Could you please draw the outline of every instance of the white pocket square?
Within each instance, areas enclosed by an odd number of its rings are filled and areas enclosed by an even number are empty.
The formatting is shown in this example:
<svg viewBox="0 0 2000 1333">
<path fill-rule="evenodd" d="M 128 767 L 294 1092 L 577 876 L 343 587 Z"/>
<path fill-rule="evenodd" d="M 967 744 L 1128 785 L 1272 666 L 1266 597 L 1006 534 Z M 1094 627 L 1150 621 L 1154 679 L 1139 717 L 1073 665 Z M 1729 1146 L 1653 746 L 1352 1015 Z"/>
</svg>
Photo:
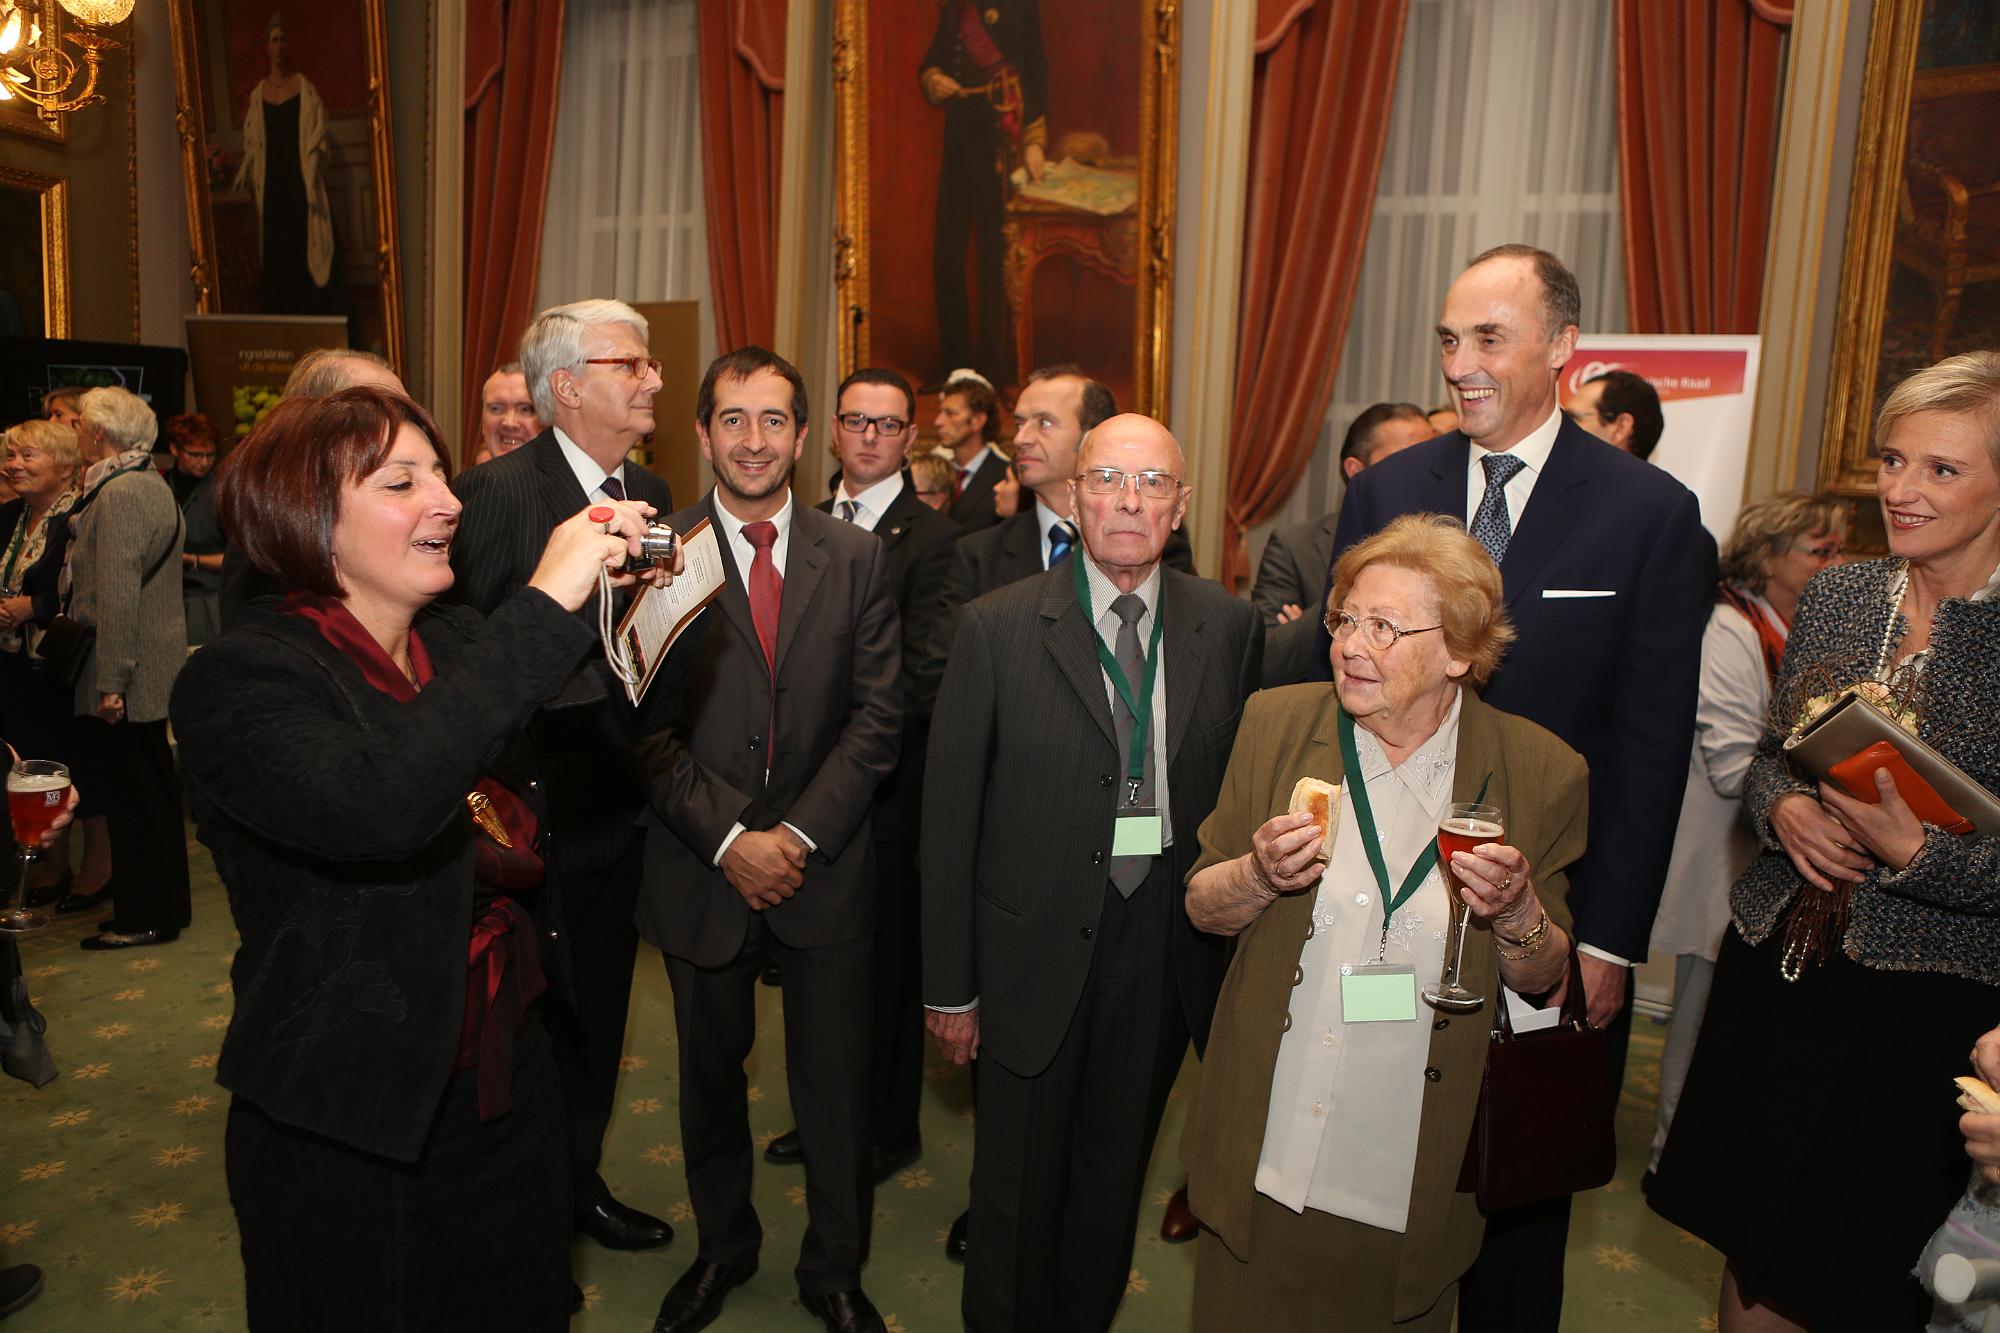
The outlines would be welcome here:
<svg viewBox="0 0 2000 1333">
<path fill-rule="evenodd" d="M 1567 599 L 1610 598 L 1616 595 L 1616 590 L 1572 589 L 1545 589 L 1542 594 L 1543 599 Z"/>
</svg>

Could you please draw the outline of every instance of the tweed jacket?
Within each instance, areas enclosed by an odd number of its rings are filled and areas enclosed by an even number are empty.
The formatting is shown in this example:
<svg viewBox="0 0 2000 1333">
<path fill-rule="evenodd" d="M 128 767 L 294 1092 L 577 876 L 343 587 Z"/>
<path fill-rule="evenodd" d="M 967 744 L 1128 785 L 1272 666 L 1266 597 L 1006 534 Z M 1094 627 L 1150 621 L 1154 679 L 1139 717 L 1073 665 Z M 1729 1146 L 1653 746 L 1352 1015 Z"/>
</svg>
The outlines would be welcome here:
<svg viewBox="0 0 2000 1333">
<path fill-rule="evenodd" d="M 1216 1010 L 1199 1093 L 1180 1140 L 1192 1209 L 1234 1255 L 1248 1261 L 1254 1183 L 1292 983 L 1310 925 L 1315 895 L 1305 891 L 1275 900 L 1238 938 Z M 1419 1315 L 1472 1264 L 1485 1230 L 1474 1196 L 1457 1190 L 1487 1056 L 1493 1014 L 1489 1007 L 1459 1017 L 1419 1010 L 1432 1029 L 1412 1192 L 1395 1296 L 1397 1318 Z M 1568 872 L 1583 853 L 1588 825 L 1588 777 L 1583 759 L 1542 727 L 1493 708 L 1467 690 L 1461 708 L 1453 800 L 1470 801 L 1486 782 L 1485 800 L 1503 809 L 1508 841 L 1528 858 L 1538 896 L 1553 922 L 1569 930 Z M 1217 805 L 1200 829 L 1201 856 L 1189 875 L 1249 852 L 1253 831 L 1286 809 L 1293 786 L 1304 775 L 1337 782 L 1342 775 L 1330 683 L 1311 683 L 1256 693 L 1245 710 Z M 1499 993 L 1498 963 L 1490 929 L 1475 921 L 1463 963 L 1464 984 L 1490 998 Z"/>
<path fill-rule="evenodd" d="M 172 716 L 200 838 L 213 854 L 241 940 L 230 971 L 236 1000 L 216 1080 L 281 1122 L 399 1162 L 418 1160 L 449 1074 L 460 1033 L 474 892 L 474 831 L 463 801 L 482 775 L 492 774 L 534 805 L 545 829 L 548 821 L 520 737 L 538 703 L 554 695 L 596 641 L 591 630 L 540 591 L 524 588 L 484 620 L 464 607 L 432 606 L 415 622 L 437 674 L 413 702 L 401 703 L 370 686 L 360 670 L 303 618 L 252 608 L 237 627 L 193 655 L 174 690 Z M 563 982 L 561 951 L 544 945 L 544 961 L 556 986 Z M 538 907 L 544 929 L 551 925 L 552 886 L 545 884 Z"/>
<path fill-rule="evenodd" d="M 72 511 L 70 616 L 97 629 L 93 653 L 75 688 L 74 711 L 79 715 L 92 715 L 102 694 L 123 694 L 127 720 L 142 723 L 165 719 L 172 685 L 186 657 L 186 633 L 181 591 L 180 557 L 184 527 L 173 493 L 147 460 L 142 467 L 112 476 Z"/>
<path fill-rule="evenodd" d="M 1780 748 L 1805 696 L 1872 673 L 1891 611 L 1889 596 L 1902 562 L 1888 559 L 1831 568 L 1814 577 L 1800 601 L 1773 696 L 1773 714 L 1746 779 L 1744 804 L 1763 847 L 1730 895 L 1734 923 L 1748 943 L 1759 944 L 1779 928 L 1788 906 L 1804 884 L 1773 831 L 1769 815 L 1782 795 L 1816 791 L 1809 775 L 1790 766 Z M 2000 837 L 1959 836 L 1932 827 L 1916 857 L 1900 872 L 1877 863 L 1851 893 L 1843 948 L 1854 961 L 1885 970 L 1943 972 L 1992 985 L 2000 983 Z M 1989 790 L 2000 790 L 2000 738 L 1993 721 L 2000 712 L 2000 601 L 1946 598 L 1935 611 L 1928 664 L 1923 671 L 1920 736 Z M 1899 613 L 1894 634 L 1900 642 L 1909 628 Z"/>
</svg>

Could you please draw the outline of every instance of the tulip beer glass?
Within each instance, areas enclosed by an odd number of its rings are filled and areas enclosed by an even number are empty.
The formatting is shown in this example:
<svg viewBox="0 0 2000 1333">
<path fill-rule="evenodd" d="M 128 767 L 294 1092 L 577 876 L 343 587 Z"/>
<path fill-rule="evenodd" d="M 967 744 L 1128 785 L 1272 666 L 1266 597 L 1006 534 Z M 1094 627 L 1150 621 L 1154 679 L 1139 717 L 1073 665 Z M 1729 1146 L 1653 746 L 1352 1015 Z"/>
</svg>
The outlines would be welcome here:
<svg viewBox="0 0 2000 1333">
<path fill-rule="evenodd" d="M 1461 984 L 1460 974 L 1471 909 L 1459 895 L 1461 885 L 1452 871 L 1451 858 L 1455 852 L 1470 852 L 1476 846 L 1505 840 L 1500 808 L 1489 804 L 1455 803 L 1449 806 L 1440 820 L 1437 838 L 1440 865 L 1452 894 L 1455 922 L 1448 938 L 1442 974 L 1438 983 L 1423 990 L 1424 999 L 1439 1010 L 1458 1012 L 1474 1010 L 1484 1003 L 1484 997 Z"/>
<path fill-rule="evenodd" d="M 16 894 L 24 900 L 33 865 L 40 859 L 41 840 L 68 803 L 71 781 L 67 768 L 58 762 L 43 760 L 21 760 L 14 763 L 6 776 L 8 809 L 19 862 Z M 18 903 L 0 913 L 0 933 L 28 933 L 47 926 L 48 916 Z"/>
</svg>

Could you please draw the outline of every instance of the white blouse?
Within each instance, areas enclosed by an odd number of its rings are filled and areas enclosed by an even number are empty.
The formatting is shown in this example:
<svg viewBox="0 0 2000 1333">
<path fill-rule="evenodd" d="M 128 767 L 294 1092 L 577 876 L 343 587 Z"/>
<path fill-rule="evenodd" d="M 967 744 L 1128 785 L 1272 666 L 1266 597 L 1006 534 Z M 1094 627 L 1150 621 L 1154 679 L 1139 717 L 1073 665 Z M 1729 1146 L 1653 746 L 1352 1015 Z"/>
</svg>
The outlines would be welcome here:
<svg viewBox="0 0 2000 1333">
<path fill-rule="evenodd" d="M 1356 774 L 1345 778 L 1331 858 L 1316 890 L 1312 933 L 1301 949 L 1292 1024 L 1281 1040 L 1255 1185 L 1260 1192 L 1295 1212 L 1314 1209 L 1399 1233 L 1406 1227 L 1431 1033 L 1431 1009 L 1417 996 L 1414 1020 L 1344 1024 L 1339 977 L 1342 965 L 1374 963 L 1382 943 L 1382 904 L 1348 794 Z M 1438 731 L 1397 767 L 1362 727 L 1355 731 L 1357 759 L 1379 830 L 1391 888 L 1397 888 L 1432 839 L 1452 796 L 1460 709 L 1456 698 Z M 1438 980 L 1451 910 L 1441 871 L 1436 867 L 1394 915 L 1386 946 L 1386 961 L 1413 967 L 1413 993 Z"/>
</svg>

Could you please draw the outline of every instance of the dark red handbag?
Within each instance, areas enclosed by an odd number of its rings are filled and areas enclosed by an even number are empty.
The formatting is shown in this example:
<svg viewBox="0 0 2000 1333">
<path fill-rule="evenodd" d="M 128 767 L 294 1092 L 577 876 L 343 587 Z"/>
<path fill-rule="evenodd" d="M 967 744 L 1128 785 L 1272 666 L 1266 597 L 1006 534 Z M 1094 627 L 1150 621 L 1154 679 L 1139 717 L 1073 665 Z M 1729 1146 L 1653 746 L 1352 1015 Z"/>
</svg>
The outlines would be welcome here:
<svg viewBox="0 0 2000 1333">
<path fill-rule="evenodd" d="M 1518 1035 L 1513 1031 L 1503 996 L 1494 1000 L 1496 1022 L 1482 1080 L 1479 1102 L 1458 1185 L 1459 1192 L 1475 1192 L 1482 1209 L 1489 1213 L 1600 1187 L 1612 1179 L 1616 1165 L 1614 1107 L 1605 1034 L 1588 1023 L 1580 965 L 1573 945 L 1559 1025 Z"/>
</svg>

